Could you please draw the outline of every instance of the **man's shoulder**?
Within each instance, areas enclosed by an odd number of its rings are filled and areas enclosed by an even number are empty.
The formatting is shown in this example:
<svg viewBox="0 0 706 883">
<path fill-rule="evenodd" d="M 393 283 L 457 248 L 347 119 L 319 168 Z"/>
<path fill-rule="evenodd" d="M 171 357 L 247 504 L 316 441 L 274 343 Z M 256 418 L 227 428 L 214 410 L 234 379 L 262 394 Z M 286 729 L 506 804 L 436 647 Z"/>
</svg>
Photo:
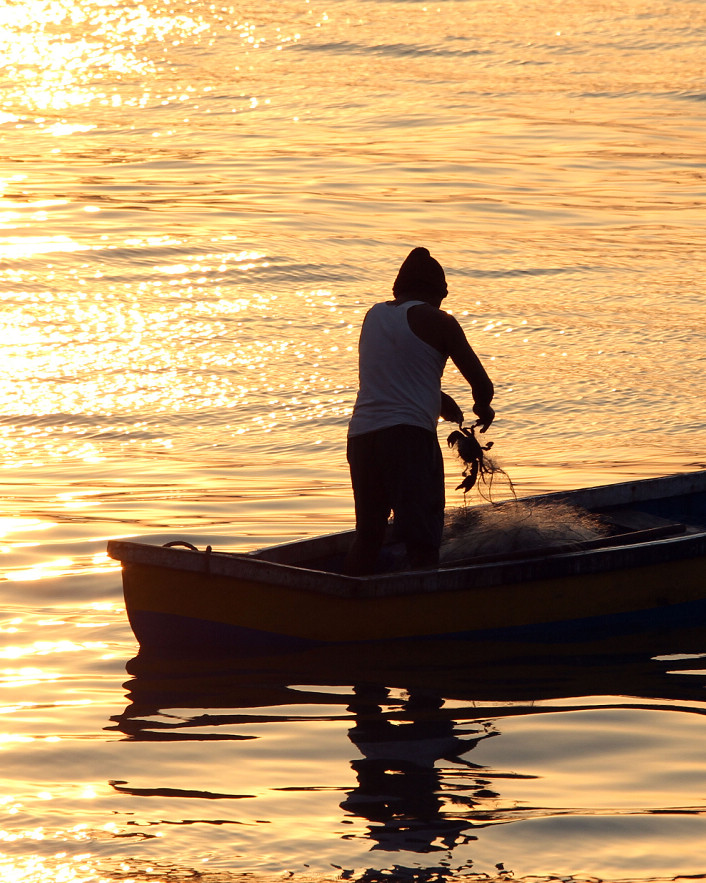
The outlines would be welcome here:
<svg viewBox="0 0 706 883">
<path fill-rule="evenodd" d="M 408 320 L 410 329 L 415 335 L 445 356 L 449 355 L 449 340 L 451 336 L 449 321 L 452 317 L 447 313 L 430 304 L 421 303 L 413 305 L 408 312 Z"/>
<path fill-rule="evenodd" d="M 426 302 L 420 302 L 411 308 L 418 317 L 426 322 L 430 322 L 437 327 L 451 328 L 459 324 L 453 315 Z"/>
<path fill-rule="evenodd" d="M 374 304 L 367 309 L 366 315 L 372 312 L 376 312 L 390 307 L 395 305 L 395 301 L 384 301 L 378 302 Z"/>
</svg>

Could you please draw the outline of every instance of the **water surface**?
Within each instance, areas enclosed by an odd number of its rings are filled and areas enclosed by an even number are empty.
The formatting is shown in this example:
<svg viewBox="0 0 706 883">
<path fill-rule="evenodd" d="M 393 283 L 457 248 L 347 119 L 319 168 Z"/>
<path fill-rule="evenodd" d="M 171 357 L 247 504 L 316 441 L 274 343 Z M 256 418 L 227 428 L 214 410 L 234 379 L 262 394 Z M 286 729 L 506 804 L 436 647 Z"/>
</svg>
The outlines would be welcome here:
<svg viewBox="0 0 706 883">
<path fill-rule="evenodd" d="M 497 385 L 494 451 L 522 494 L 705 467 L 701 249 L 704 233 L 703 4 L 694 0 L 642 4 L 355 0 L 284 0 L 278 4 L 84 0 L 32 0 L 0 9 L 0 181 L 3 197 L 0 213 L 0 392 L 3 750 L 0 868 L 7 881 L 183 880 L 245 873 L 277 879 L 460 879 L 465 875 L 658 880 L 703 873 L 702 655 L 706 649 L 701 633 L 655 635 L 637 645 L 562 649 L 556 661 L 534 648 L 467 648 L 463 666 L 382 662 L 362 672 L 340 660 L 154 672 L 142 663 L 125 617 L 118 570 L 104 555 L 109 537 L 176 538 L 237 550 L 351 526 L 352 510 L 343 439 L 355 393 L 357 332 L 367 306 L 387 297 L 399 264 L 412 246 L 426 244 L 447 269 L 452 309 Z M 457 372 L 447 369 L 446 387 L 468 411 L 472 402 Z M 458 464 L 447 454 L 448 505 L 458 505 Z"/>
</svg>

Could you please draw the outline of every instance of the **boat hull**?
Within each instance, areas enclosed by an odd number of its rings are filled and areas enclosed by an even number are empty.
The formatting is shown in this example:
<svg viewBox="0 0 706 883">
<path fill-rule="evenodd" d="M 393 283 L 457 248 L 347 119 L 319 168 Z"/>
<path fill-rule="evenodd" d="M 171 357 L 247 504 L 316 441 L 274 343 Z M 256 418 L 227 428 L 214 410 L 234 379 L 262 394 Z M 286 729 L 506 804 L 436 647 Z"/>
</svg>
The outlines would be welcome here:
<svg viewBox="0 0 706 883">
<path fill-rule="evenodd" d="M 532 582 L 408 596 L 348 598 L 326 596 L 230 578 L 169 571 L 147 565 L 130 565 L 124 571 L 124 592 L 131 626 L 141 646 L 160 652 L 266 652 L 287 651 L 323 643 L 383 641 L 444 637 L 480 640 L 517 639 L 543 641 L 569 641 L 659 626 L 706 620 L 706 607 L 703 560 L 689 559 L 604 574 L 590 574 Z"/>
</svg>

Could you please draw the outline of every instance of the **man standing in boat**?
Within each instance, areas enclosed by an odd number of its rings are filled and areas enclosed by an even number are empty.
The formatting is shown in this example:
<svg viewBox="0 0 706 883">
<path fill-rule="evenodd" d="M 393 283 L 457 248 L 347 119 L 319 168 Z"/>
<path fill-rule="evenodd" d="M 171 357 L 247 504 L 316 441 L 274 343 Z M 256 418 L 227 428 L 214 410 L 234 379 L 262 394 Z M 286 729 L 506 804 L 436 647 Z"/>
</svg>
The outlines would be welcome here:
<svg viewBox="0 0 706 883">
<path fill-rule="evenodd" d="M 464 416 L 456 402 L 441 390 L 441 378 L 449 356 L 471 387 L 480 432 L 485 432 L 495 417 L 491 404 L 494 386 L 455 318 L 439 308 L 448 291 L 443 269 L 426 248 L 416 248 L 405 258 L 393 286 L 394 300 L 373 305 L 364 318 L 359 345 L 359 389 L 349 426 L 347 452 L 355 501 L 356 537 L 346 560 L 345 571 L 353 576 L 375 572 L 391 510 L 394 514 L 396 537 L 405 543 L 411 569 L 438 567 L 444 519 L 445 496 L 443 462 L 437 435 L 438 418 L 461 424 Z"/>
</svg>

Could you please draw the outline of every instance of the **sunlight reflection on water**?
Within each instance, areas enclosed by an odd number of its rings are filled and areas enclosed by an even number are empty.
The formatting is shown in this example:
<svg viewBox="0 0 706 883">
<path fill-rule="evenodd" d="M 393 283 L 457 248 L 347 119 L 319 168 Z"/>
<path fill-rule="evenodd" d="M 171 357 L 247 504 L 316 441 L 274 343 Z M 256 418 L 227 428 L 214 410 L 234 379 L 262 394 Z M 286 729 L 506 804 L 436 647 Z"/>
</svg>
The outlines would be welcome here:
<svg viewBox="0 0 706 883">
<path fill-rule="evenodd" d="M 698 259 L 703 239 L 703 7 L 685 0 L 625 10 L 589 3 L 478 4 L 286 0 L 278 5 L 30 0 L 0 9 L 0 192 L 0 339 L 0 461 L 2 465 L 0 703 L 0 878 L 25 883 L 102 883 L 137 880 L 222 882 L 242 871 L 262 878 L 404 880 L 641 879 L 703 874 L 702 639 L 698 633 L 658 646 L 659 659 L 621 644 L 547 661 L 519 648 L 487 648 L 460 671 L 414 661 L 370 687 L 388 690 L 361 715 L 354 686 L 328 659 L 306 670 L 152 671 L 139 667 L 107 538 L 135 536 L 160 544 L 176 537 L 235 551 L 350 527 L 354 518 L 344 451 L 346 426 L 356 391 L 356 336 L 367 306 L 388 296 L 397 267 L 411 245 L 427 244 L 448 270 L 449 302 L 498 386 L 494 452 L 521 492 L 535 493 L 704 467 L 702 280 Z M 434 687 L 441 706 L 416 719 L 404 705 L 417 678 Z M 457 462 L 445 451 L 449 505 L 459 505 Z M 447 369 L 446 387 L 469 411 L 471 400 L 456 371 Z"/>
</svg>

